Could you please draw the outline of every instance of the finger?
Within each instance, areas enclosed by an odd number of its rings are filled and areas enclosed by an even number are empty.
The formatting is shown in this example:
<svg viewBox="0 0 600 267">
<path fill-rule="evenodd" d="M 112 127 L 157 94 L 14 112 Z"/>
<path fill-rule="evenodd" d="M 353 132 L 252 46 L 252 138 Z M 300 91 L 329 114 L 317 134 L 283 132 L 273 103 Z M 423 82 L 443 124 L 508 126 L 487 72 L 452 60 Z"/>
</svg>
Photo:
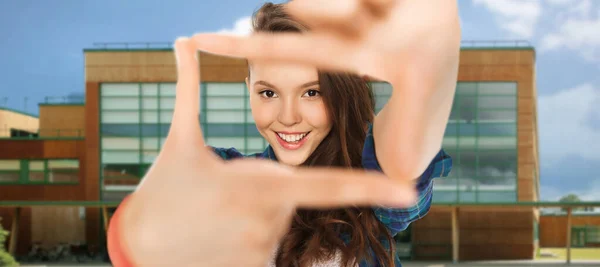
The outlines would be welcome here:
<svg viewBox="0 0 600 267">
<path fill-rule="evenodd" d="M 360 0 L 306 0 L 302 1 L 292 1 L 285 5 L 285 10 L 287 13 L 307 26 L 313 31 L 329 31 L 347 37 L 356 37 L 360 36 L 361 32 L 368 23 L 362 19 L 364 16 L 357 18 L 360 13 Z"/>
<path fill-rule="evenodd" d="M 195 140 L 196 143 L 203 144 L 202 134 L 198 119 L 200 107 L 200 101 L 199 88 L 200 84 L 199 73 L 199 67 L 197 55 L 197 51 L 192 41 L 188 38 L 178 38 L 175 43 L 175 52 L 177 64 L 177 80 L 174 113 L 170 130 L 169 135 L 176 134 L 178 139 L 189 141 Z"/>
<path fill-rule="evenodd" d="M 394 4 L 396 4 L 397 0 L 361 0 L 363 4 L 375 18 L 382 18 L 386 17 L 389 13 L 389 12 L 393 7 Z"/>
<path fill-rule="evenodd" d="M 416 198 L 416 191 L 414 185 L 407 183 L 402 184 L 391 179 L 379 173 L 354 170 L 345 170 L 328 168 L 310 169 L 306 168 L 295 171 L 290 175 L 284 179 L 279 178 L 282 183 L 281 190 L 277 193 L 280 200 L 286 199 L 292 201 L 295 206 L 307 208 L 327 208 L 353 205 L 376 206 L 403 207 L 414 205 Z"/>
<path fill-rule="evenodd" d="M 371 71 L 376 65 L 373 59 L 368 60 L 367 50 L 361 48 L 358 43 L 329 34 L 312 32 L 303 34 L 291 33 L 272 34 L 258 33 L 248 36 L 230 36 L 206 33 L 193 35 L 193 39 L 198 49 L 211 53 L 234 57 L 245 58 L 249 60 L 272 61 L 282 61 L 293 63 L 306 64 L 327 70 L 331 70 L 355 72 L 362 70 L 366 73 Z"/>
<path fill-rule="evenodd" d="M 383 18 L 387 15 L 388 7 L 390 0 L 305 0 L 303 1 L 293 1 L 285 5 L 286 11 L 292 16 L 305 24 L 315 31 L 330 29 L 347 37 L 354 38 L 359 37 L 371 27 L 376 20 Z"/>
</svg>

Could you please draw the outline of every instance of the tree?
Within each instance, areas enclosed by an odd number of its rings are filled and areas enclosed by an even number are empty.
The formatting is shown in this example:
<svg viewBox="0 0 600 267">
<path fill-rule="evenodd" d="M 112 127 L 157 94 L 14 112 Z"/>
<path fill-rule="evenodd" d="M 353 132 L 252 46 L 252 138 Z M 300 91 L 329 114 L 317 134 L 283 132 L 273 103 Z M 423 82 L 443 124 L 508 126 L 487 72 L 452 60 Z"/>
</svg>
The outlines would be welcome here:
<svg viewBox="0 0 600 267">
<path fill-rule="evenodd" d="M 2 219 L 0 216 L 0 266 L 17 266 L 19 265 L 12 256 L 6 250 L 4 245 L 8 235 L 11 233 L 7 231 L 5 231 L 1 223 Z"/>
<path fill-rule="evenodd" d="M 570 194 L 563 196 L 559 201 L 559 202 L 564 203 L 574 203 L 581 202 L 581 199 L 575 194 Z M 574 207 L 573 206 L 572 211 L 591 211 L 594 209 L 591 207 Z M 567 208 L 562 208 L 562 210 L 566 212 L 567 210 Z"/>
</svg>

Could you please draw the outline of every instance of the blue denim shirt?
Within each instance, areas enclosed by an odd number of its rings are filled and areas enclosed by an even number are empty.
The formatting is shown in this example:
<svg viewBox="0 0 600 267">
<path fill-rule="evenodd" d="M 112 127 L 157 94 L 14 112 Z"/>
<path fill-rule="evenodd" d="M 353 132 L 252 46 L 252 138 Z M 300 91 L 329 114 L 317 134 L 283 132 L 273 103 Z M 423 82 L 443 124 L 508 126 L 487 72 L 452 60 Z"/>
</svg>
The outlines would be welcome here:
<svg viewBox="0 0 600 267">
<path fill-rule="evenodd" d="M 442 148 L 432 160 L 424 172 L 417 180 L 418 200 L 415 206 L 404 208 L 393 208 L 375 207 L 373 208 L 375 216 L 386 226 L 392 236 L 396 235 L 407 228 L 409 224 L 425 216 L 431 207 L 433 190 L 433 179 L 437 177 L 447 177 L 452 167 L 452 159 Z M 369 124 L 366 140 L 363 148 L 362 159 L 362 165 L 364 169 L 374 170 L 383 172 L 376 157 L 374 140 L 372 132 L 372 125 Z M 264 158 L 266 159 L 277 160 L 272 147 L 268 146 L 264 152 L 247 155 L 242 154 L 236 148 L 218 148 L 212 147 L 216 154 L 226 160 L 244 157 Z M 402 266 L 397 254 L 394 259 L 396 266 Z M 390 247 L 387 240 L 382 240 L 382 244 L 388 249 Z M 360 262 L 359 267 L 368 267 L 368 262 Z M 375 266 L 381 266 L 377 262 Z"/>
</svg>

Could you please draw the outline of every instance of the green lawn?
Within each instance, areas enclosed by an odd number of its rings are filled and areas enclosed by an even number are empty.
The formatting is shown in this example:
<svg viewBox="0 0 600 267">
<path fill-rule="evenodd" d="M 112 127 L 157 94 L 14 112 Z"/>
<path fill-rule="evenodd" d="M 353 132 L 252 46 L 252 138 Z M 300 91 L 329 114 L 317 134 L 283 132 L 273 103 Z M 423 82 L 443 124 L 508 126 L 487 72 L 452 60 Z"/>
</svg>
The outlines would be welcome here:
<svg viewBox="0 0 600 267">
<path fill-rule="evenodd" d="M 600 260 L 600 248 L 571 248 L 571 259 L 578 260 Z M 536 259 L 566 259 L 566 248 L 540 248 L 539 252 L 536 256 Z M 556 255 L 555 257 L 545 256 L 540 256 L 546 253 L 550 253 Z"/>
</svg>

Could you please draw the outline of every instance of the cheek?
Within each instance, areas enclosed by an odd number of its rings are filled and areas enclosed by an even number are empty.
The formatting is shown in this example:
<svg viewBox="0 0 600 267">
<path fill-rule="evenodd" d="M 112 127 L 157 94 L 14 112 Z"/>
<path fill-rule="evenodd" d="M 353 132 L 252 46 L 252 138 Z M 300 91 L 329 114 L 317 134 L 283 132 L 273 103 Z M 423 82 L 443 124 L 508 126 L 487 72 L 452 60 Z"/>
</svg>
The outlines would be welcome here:
<svg viewBox="0 0 600 267">
<path fill-rule="evenodd" d="M 320 129 L 325 130 L 330 128 L 332 124 L 328 115 L 325 105 L 322 101 L 311 103 L 304 108 L 303 112 L 303 116 L 308 123 L 314 127 Z"/>
<path fill-rule="evenodd" d="M 276 119 L 276 113 L 275 111 L 276 107 L 271 103 L 265 104 L 267 103 L 260 103 L 258 98 L 256 101 L 251 101 L 252 116 L 255 122 L 256 126 L 259 130 L 263 130 L 271 125 Z"/>
</svg>

